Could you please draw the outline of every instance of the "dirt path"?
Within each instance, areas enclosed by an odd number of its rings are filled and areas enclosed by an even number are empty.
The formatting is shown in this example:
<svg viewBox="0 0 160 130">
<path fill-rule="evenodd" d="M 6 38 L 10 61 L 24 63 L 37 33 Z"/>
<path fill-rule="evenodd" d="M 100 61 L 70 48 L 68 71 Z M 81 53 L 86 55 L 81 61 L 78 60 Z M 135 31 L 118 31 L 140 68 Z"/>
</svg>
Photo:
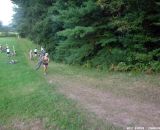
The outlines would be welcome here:
<svg viewBox="0 0 160 130">
<path fill-rule="evenodd" d="M 49 83 L 57 84 L 60 92 L 67 96 L 67 97 L 72 99 L 75 100 L 86 109 L 91 112 L 95 113 L 97 117 L 104 120 L 104 121 L 112 123 L 118 126 L 121 126 L 125 128 L 128 126 L 133 126 L 152 127 L 156 127 L 160 126 L 160 105 L 157 105 L 150 103 L 139 102 L 125 97 L 113 95 L 111 92 L 106 91 L 97 89 L 84 82 L 83 83 L 83 79 L 79 80 L 75 79 L 67 78 L 64 76 L 59 76 L 55 75 L 57 76 L 52 76 L 48 78 Z"/>
</svg>

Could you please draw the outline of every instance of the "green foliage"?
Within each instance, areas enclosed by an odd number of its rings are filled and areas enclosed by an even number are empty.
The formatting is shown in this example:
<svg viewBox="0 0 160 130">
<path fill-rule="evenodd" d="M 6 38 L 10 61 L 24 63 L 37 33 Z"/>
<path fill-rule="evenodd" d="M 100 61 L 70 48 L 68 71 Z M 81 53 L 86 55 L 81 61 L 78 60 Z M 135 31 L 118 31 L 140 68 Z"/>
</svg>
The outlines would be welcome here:
<svg viewBox="0 0 160 130">
<path fill-rule="evenodd" d="M 73 29 L 68 29 L 61 31 L 57 33 L 59 36 L 63 36 L 69 38 L 70 38 L 74 37 L 75 39 L 78 38 L 82 38 L 86 36 L 86 35 L 91 33 L 95 31 L 94 28 L 90 27 L 83 27 L 77 26 Z"/>
<path fill-rule="evenodd" d="M 15 20 L 15 24 L 19 33 L 23 36 L 32 39 L 35 43 L 43 45 L 51 55 L 52 58 L 58 62 L 73 64 L 87 65 L 89 64 L 93 67 L 101 66 L 100 68 L 108 67 L 114 65 L 120 68 L 122 62 L 126 64 L 126 66 L 133 66 L 126 69 L 129 70 L 139 67 L 140 70 L 150 68 L 149 63 L 152 62 L 159 62 L 159 51 L 155 51 L 160 48 L 160 30 L 160 6 L 158 1 L 154 0 L 129 0 L 131 1 L 123 0 L 74 0 L 68 0 L 64 2 L 63 0 L 54 0 L 49 1 L 35 0 L 36 1 L 30 0 L 27 1 L 23 0 L 11 0 L 20 7 L 16 8 Z"/>
<path fill-rule="evenodd" d="M 156 62 L 152 62 L 151 65 L 150 65 L 152 70 L 156 72 L 160 72 L 160 62 L 154 61 Z"/>
<path fill-rule="evenodd" d="M 125 65 L 127 64 L 123 62 L 119 62 L 117 66 L 114 67 L 113 64 L 110 69 L 113 69 L 115 71 L 129 71 L 133 68 L 132 67 L 131 65 Z"/>
<path fill-rule="evenodd" d="M 94 68 L 94 66 L 98 67 L 99 66 L 101 68 L 106 68 L 110 66 L 112 64 L 117 64 L 122 61 L 126 58 L 126 54 L 125 51 L 118 49 L 116 49 L 116 48 L 112 50 L 113 49 L 107 48 L 104 49 L 98 52 L 96 56 L 95 57 L 91 59 L 91 62 Z"/>
<path fill-rule="evenodd" d="M 136 55 L 135 53 L 135 60 L 137 60 L 137 61 L 142 63 L 146 63 L 152 60 L 152 56 L 150 55 L 145 54 L 141 53 L 137 53 Z"/>
</svg>

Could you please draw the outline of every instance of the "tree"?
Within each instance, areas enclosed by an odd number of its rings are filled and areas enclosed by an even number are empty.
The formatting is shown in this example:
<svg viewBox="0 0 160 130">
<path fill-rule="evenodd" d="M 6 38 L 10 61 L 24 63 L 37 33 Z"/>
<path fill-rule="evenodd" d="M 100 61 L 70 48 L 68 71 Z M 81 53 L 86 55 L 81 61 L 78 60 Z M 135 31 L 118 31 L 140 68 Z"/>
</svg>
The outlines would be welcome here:
<svg viewBox="0 0 160 130">
<path fill-rule="evenodd" d="M 155 0 L 82 0 L 61 0 L 49 0 L 45 1 L 41 0 L 11 0 L 19 6 L 16 10 L 15 21 L 17 29 L 22 36 L 29 38 L 38 44 L 44 45 L 50 53 L 52 57 L 55 61 L 73 64 L 89 65 L 90 66 L 101 68 L 113 66 L 125 68 L 124 70 L 146 70 L 147 67 L 157 71 L 155 68 L 160 68 L 159 62 L 160 50 L 159 38 L 160 34 L 159 32 L 160 26 L 160 4 Z"/>
</svg>

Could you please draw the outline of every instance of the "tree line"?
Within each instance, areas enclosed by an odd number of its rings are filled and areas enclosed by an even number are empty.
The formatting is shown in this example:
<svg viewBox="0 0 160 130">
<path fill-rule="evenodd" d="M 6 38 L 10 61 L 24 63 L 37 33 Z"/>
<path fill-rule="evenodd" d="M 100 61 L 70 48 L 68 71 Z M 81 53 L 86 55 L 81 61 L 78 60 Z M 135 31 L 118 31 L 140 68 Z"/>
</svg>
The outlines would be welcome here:
<svg viewBox="0 0 160 130">
<path fill-rule="evenodd" d="M 77 64 L 89 67 L 95 67 L 99 69 L 103 69 L 107 68 L 111 70 L 124 71 L 128 71 L 132 70 L 139 71 L 153 71 L 157 72 L 160 71 L 160 2 L 157 0 L 26 0 L 11 0 L 18 6 L 15 8 L 16 12 L 14 16 L 14 24 L 21 37 L 27 37 L 37 44 L 42 45 L 50 52 L 50 56 L 56 61 L 68 64 Z"/>
<path fill-rule="evenodd" d="M 17 36 L 15 32 L 15 29 L 11 26 L 13 25 L 4 26 L 0 20 L 0 37 L 16 37 Z"/>
</svg>

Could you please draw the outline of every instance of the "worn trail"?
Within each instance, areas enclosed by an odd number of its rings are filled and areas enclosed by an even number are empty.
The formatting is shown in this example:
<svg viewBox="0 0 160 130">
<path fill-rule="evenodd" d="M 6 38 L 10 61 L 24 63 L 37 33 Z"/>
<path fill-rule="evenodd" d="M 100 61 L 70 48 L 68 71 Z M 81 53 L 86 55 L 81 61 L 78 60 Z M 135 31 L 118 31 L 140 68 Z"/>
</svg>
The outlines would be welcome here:
<svg viewBox="0 0 160 130">
<path fill-rule="evenodd" d="M 89 111 L 94 113 L 101 119 L 102 119 L 107 122 L 110 122 L 118 126 L 121 126 L 125 128 L 128 126 L 141 126 L 145 127 L 158 126 L 160 125 L 160 105 L 156 105 L 151 103 L 146 103 L 138 101 L 133 100 L 125 97 L 113 95 L 112 93 L 104 90 L 103 91 L 99 89 L 93 87 L 85 82 L 85 79 L 80 81 L 77 79 L 71 79 L 64 76 L 59 76 L 55 75 L 57 76 L 52 76 L 48 78 L 49 82 L 57 85 L 59 89 L 59 91 L 68 97 L 78 102 L 78 104 L 83 106 L 83 107 Z"/>
</svg>

